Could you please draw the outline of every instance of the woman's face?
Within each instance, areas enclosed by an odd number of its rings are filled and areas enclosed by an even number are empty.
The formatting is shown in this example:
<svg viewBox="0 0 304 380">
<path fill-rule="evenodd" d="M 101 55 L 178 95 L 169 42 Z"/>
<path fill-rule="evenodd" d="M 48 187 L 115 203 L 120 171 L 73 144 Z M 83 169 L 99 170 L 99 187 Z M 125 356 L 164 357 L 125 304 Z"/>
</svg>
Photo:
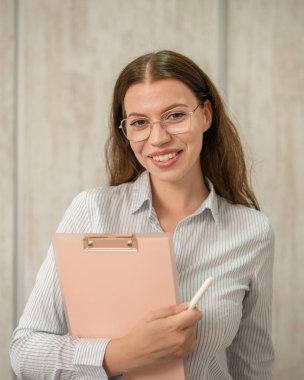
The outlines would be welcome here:
<svg viewBox="0 0 304 380">
<path fill-rule="evenodd" d="M 130 142 L 133 151 L 137 159 L 141 164 L 150 174 L 152 182 L 163 181 L 174 183 L 182 182 L 193 183 L 202 177 L 202 170 L 200 164 L 200 154 L 203 142 L 203 133 L 210 127 L 212 119 L 212 113 L 210 101 L 206 101 L 203 105 L 199 106 L 195 112 L 191 115 L 191 128 L 186 132 L 179 134 L 170 134 L 158 122 L 154 123 L 148 140 L 137 142 Z M 148 118 L 153 122 L 158 121 L 163 113 L 171 110 L 176 111 L 187 108 L 190 112 L 197 107 L 199 101 L 192 91 L 181 81 L 174 79 L 164 79 L 151 82 L 147 81 L 133 85 L 127 90 L 124 101 L 126 116 L 134 115 Z"/>
</svg>

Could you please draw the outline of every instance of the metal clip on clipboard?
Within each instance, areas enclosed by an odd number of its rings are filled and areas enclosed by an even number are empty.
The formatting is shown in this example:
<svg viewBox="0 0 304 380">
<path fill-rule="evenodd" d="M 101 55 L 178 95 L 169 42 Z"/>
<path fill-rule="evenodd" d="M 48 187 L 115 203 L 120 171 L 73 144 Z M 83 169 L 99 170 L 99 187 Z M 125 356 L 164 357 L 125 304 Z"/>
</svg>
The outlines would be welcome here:
<svg viewBox="0 0 304 380">
<path fill-rule="evenodd" d="M 84 248 L 84 252 L 91 251 L 98 251 L 102 252 L 106 251 L 119 252 L 123 251 L 126 252 L 138 252 L 138 245 L 136 237 L 132 234 L 110 234 L 108 235 L 96 236 L 92 235 L 88 235 L 84 237 L 83 242 Z"/>
</svg>

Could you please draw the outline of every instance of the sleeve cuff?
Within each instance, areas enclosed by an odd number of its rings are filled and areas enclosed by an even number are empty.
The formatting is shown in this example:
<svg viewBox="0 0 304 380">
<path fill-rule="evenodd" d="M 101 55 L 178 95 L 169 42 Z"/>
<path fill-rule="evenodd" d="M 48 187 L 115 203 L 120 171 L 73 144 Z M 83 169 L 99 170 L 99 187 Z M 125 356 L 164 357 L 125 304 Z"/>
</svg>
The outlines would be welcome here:
<svg viewBox="0 0 304 380">
<path fill-rule="evenodd" d="M 84 380 L 108 380 L 108 377 L 102 365 L 104 359 L 105 351 L 110 339 L 79 339 L 76 345 L 73 361 L 74 367 L 77 374 L 77 378 Z"/>
</svg>

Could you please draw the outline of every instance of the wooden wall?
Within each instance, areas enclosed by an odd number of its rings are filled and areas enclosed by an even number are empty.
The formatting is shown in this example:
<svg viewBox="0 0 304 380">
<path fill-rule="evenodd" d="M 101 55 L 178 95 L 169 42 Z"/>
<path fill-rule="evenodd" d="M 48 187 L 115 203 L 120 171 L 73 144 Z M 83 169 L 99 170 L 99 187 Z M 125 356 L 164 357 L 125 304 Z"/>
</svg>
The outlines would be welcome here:
<svg viewBox="0 0 304 380">
<path fill-rule="evenodd" d="M 304 313 L 302 268 L 304 264 L 303 252 L 304 204 L 301 190 L 304 185 L 304 131 L 302 125 L 304 118 L 304 45 L 301 37 L 304 32 L 304 2 L 300 0 L 216 0 L 133 0 L 129 2 L 122 0 L 0 0 L 0 165 L 1 171 L 0 194 L 1 214 L 0 297 L 0 378 L 12 380 L 7 352 L 11 331 L 23 308 L 54 231 L 65 209 L 73 196 L 83 189 L 105 183 L 104 148 L 112 89 L 116 77 L 124 65 L 139 54 L 163 48 L 177 50 L 189 56 L 205 69 L 219 86 L 234 117 L 237 121 L 249 157 L 253 159 L 253 183 L 263 209 L 272 221 L 276 234 L 276 251 L 274 291 L 274 338 L 277 354 L 274 380 L 301 380 L 304 376 L 304 334 L 302 324 Z"/>
<path fill-rule="evenodd" d="M 273 331 L 276 353 L 275 380 L 291 379 L 296 380 L 304 379 L 304 365 L 303 361 L 304 349 L 304 277 L 302 271 L 304 264 L 304 199 L 303 195 L 304 177 L 304 131 L 303 127 L 304 113 L 304 44 L 301 37 L 304 31 L 304 1 L 242 1 L 229 1 L 228 14 L 228 23 L 227 91 L 229 105 L 238 119 L 243 138 L 253 159 L 252 170 L 255 188 L 263 210 L 270 216 L 276 235 L 276 244 L 274 274 L 274 286 Z"/>
<path fill-rule="evenodd" d="M 14 310 L 15 306 L 14 287 L 15 254 L 14 229 L 15 212 L 16 208 L 14 204 L 15 198 L 15 159 L 16 155 L 15 148 L 15 112 L 16 108 L 14 100 L 15 94 L 15 47 L 14 43 L 15 35 L 15 14 L 14 3 L 9 0 L 0 1 L 0 175 L 0 243 L 1 247 L 0 254 L 0 378 L 11 380 L 11 374 L 10 364 L 8 358 L 8 343 L 11 337 L 11 333 L 14 326 Z"/>
</svg>

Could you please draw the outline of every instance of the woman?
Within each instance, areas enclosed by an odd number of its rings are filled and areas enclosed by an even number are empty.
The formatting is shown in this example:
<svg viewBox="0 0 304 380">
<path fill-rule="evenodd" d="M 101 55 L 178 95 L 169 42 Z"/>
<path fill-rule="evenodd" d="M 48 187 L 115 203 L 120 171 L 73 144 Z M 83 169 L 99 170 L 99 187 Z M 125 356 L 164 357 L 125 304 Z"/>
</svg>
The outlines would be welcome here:
<svg viewBox="0 0 304 380">
<path fill-rule="evenodd" d="M 226 113 L 217 90 L 205 73 L 188 58 L 172 51 L 162 51 L 142 56 L 127 65 L 118 78 L 114 91 L 112 110 L 111 130 L 107 153 L 107 160 L 110 177 L 110 187 L 87 190 L 76 197 L 66 212 L 57 231 L 64 232 L 172 232 L 182 300 L 188 302 L 206 277 L 213 276 L 215 281 L 199 304 L 198 309 L 188 310 L 186 304 L 168 307 L 148 314 L 122 339 L 81 339 L 69 336 L 51 247 L 37 277 L 36 283 L 11 343 L 11 357 L 14 370 L 21 378 L 40 379 L 107 379 L 132 370 L 154 366 L 181 357 L 188 357 L 190 380 L 212 379 L 270 379 L 273 359 L 273 349 L 270 336 L 273 251 L 273 234 L 268 220 L 260 211 L 255 197 L 248 184 L 243 152 L 236 130 Z"/>
</svg>

